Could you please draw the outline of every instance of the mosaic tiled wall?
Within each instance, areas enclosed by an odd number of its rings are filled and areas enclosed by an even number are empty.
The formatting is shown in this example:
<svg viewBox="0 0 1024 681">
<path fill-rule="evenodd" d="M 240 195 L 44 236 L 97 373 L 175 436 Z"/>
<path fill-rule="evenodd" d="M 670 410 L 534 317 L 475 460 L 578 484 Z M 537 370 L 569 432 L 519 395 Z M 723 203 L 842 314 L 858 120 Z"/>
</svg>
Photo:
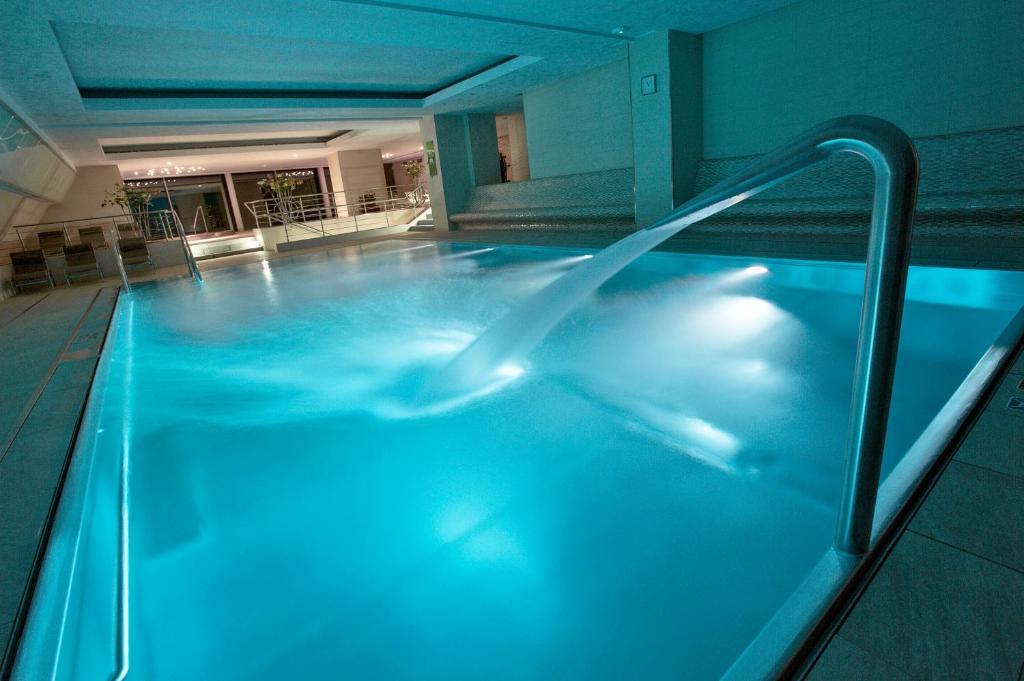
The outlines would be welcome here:
<svg viewBox="0 0 1024 681">
<path fill-rule="evenodd" d="M 915 221 L 915 234 L 952 237 L 958 236 L 1024 239 L 1024 166 L 1020 150 L 1024 148 L 1024 127 L 980 132 L 917 138 L 915 142 L 921 165 L 918 205 Z M 865 234 L 868 224 L 873 183 L 869 163 L 855 156 L 845 154 L 837 156 L 793 179 L 733 207 L 716 217 L 694 226 L 693 231 L 725 230 L 743 233 L 779 232 L 805 234 Z M 701 191 L 742 168 L 756 156 L 703 161 L 698 172 L 697 189 Z"/>
<path fill-rule="evenodd" d="M 560 228 L 579 229 L 595 228 L 604 229 L 616 228 L 633 229 L 633 168 L 611 170 L 476 187 L 464 212 L 451 216 L 460 229 Z"/>
<path fill-rule="evenodd" d="M 1020 150 L 1024 148 L 1024 127 L 921 138 L 914 140 L 922 166 L 915 231 L 918 236 L 1005 239 L 1024 242 L 1024 165 Z M 869 164 L 859 157 L 843 153 L 789 181 L 728 209 L 722 214 L 691 227 L 692 232 L 745 234 L 816 235 L 867 234 L 873 185 Z M 453 217 L 461 229 L 635 229 L 632 216 L 633 176 L 631 168 L 476 188 L 466 211 Z M 697 190 L 701 191 L 742 168 L 757 156 L 702 160 L 698 171 Z"/>
</svg>

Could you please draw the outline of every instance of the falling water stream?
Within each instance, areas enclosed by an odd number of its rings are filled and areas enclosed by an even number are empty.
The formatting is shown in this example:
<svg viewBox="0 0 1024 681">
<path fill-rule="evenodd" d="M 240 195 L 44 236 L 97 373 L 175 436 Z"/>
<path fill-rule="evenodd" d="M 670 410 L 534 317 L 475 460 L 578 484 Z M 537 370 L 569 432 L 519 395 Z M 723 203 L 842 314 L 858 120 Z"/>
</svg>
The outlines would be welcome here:
<svg viewBox="0 0 1024 681">
<path fill-rule="evenodd" d="M 488 328 L 427 383 L 420 397 L 422 403 L 433 404 L 463 399 L 467 396 L 487 391 L 496 384 L 505 382 L 521 373 L 520 363 L 549 333 L 553 328 L 583 300 L 625 267 L 642 255 L 691 225 L 715 214 L 774 184 L 765 185 L 715 201 L 710 198 L 721 196 L 723 188 L 737 184 L 730 178 L 706 191 L 661 221 L 619 240 L 523 301 L 504 317 Z"/>
<path fill-rule="evenodd" d="M 577 305 L 609 279 L 637 258 L 687 227 L 786 180 L 837 153 L 852 153 L 868 160 L 874 168 L 876 202 L 886 187 L 895 163 L 898 171 L 900 164 L 912 169 L 899 173 L 897 179 L 917 185 L 916 158 L 909 140 L 903 132 L 888 122 L 867 116 L 852 116 L 827 121 L 757 160 L 744 170 L 721 181 L 659 221 L 615 243 L 547 287 L 528 298 L 481 335 L 425 386 L 419 400 L 427 405 L 465 399 L 521 373 L 519 362 Z M 910 207 L 912 214 L 913 194 L 911 190 Z"/>
</svg>

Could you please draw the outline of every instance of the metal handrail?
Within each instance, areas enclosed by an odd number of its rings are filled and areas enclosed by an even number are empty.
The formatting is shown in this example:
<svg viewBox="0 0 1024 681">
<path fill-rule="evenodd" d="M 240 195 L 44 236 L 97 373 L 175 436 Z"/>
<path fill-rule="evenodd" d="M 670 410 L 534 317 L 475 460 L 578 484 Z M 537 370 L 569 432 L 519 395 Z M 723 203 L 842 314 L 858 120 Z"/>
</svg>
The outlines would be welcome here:
<svg viewBox="0 0 1024 681">
<path fill-rule="evenodd" d="M 29 248 L 24 237 L 49 228 L 60 227 L 69 243 L 73 242 L 72 234 L 69 230 L 69 225 L 73 226 L 78 223 L 86 223 L 86 226 L 111 226 L 115 228 L 127 225 L 131 227 L 133 231 L 137 231 L 148 240 L 155 240 L 159 238 L 170 238 L 173 231 L 170 227 L 171 222 L 169 210 L 155 210 L 148 212 L 148 225 L 140 225 L 136 216 L 124 214 L 121 215 L 81 218 L 38 223 L 23 224 L 10 227 L 17 234 L 21 248 Z M 160 233 L 159 237 L 155 236 L 156 231 Z"/>
<path fill-rule="evenodd" d="M 644 231 L 671 230 L 665 238 L 694 223 L 788 179 L 837 153 L 852 153 L 867 159 L 872 167 L 875 179 L 863 301 L 860 316 L 855 368 L 855 384 L 851 403 L 844 482 L 835 537 L 835 548 L 848 554 L 861 555 L 869 549 L 896 363 L 908 267 L 919 172 L 918 160 L 911 140 L 901 129 L 882 119 L 865 116 L 849 116 L 828 121 L 785 146 L 753 163 L 748 169 L 711 187 Z"/>
<path fill-rule="evenodd" d="M 355 232 L 360 232 L 360 220 L 364 230 L 392 226 L 391 213 L 395 211 L 406 210 L 411 210 L 416 207 L 408 204 L 405 198 L 382 199 L 374 202 L 378 210 L 356 213 L 345 214 L 331 216 L 331 209 L 327 207 L 311 211 L 315 214 L 310 218 L 308 209 L 300 220 L 293 217 L 293 212 L 283 211 L 272 216 L 277 219 L 284 228 L 286 241 L 290 241 L 290 228 L 298 228 L 325 236 L 331 235 L 332 230 L 327 223 L 331 223 L 332 227 L 350 220 Z M 320 229 L 310 226 L 310 222 L 319 222 Z M 376 225 L 367 226 L 367 223 L 375 220 L 379 221 Z M 378 223 L 383 218 L 383 224 Z"/>
<path fill-rule="evenodd" d="M 530 351 L 584 298 L 637 258 L 688 227 L 796 175 L 838 153 L 854 153 L 868 160 L 874 171 L 875 183 L 863 302 L 860 317 L 844 484 L 834 545 L 847 554 L 862 555 L 869 547 L 897 354 L 919 171 L 914 145 L 902 130 L 883 120 L 865 115 L 836 118 L 816 127 L 702 193 L 657 222 L 618 241 L 525 300 L 511 312 L 491 326 L 453 360 L 424 391 L 425 399 L 445 399 L 453 390 L 476 389 L 478 381 L 491 379 L 495 367 L 517 360 Z"/>
<path fill-rule="evenodd" d="M 179 235 L 182 246 L 186 264 L 193 279 L 197 282 L 201 283 L 203 279 L 193 254 L 182 222 L 173 206 L 166 179 L 165 177 L 163 180 L 164 189 L 173 219 Z M 198 212 L 194 219 L 194 221 L 198 219 Z M 195 228 L 195 221 L 192 227 Z"/>
<path fill-rule="evenodd" d="M 243 204 L 256 220 L 258 227 L 264 226 L 261 222 L 265 222 L 268 227 L 286 211 L 290 217 L 297 214 L 304 215 L 311 213 L 325 218 L 336 217 L 348 217 L 340 214 L 343 210 L 351 215 L 359 212 L 349 209 L 391 202 L 408 201 L 413 208 L 430 200 L 426 191 L 420 184 L 408 191 L 397 185 L 389 186 L 363 190 L 361 195 L 374 194 L 373 201 L 345 201 L 346 191 L 319 192 L 282 198 L 270 198 L 248 201 Z M 386 195 L 382 198 L 376 198 L 382 191 Z"/>
<path fill-rule="evenodd" d="M 123 261 L 119 243 L 120 239 L 116 228 L 109 229 L 109 235 L 111 240 L 113 256 L 119 272 L 122 282 L 122 287 L 126 293 L 130 293 L 131 289 L 125 267 Z"/>
</svg>

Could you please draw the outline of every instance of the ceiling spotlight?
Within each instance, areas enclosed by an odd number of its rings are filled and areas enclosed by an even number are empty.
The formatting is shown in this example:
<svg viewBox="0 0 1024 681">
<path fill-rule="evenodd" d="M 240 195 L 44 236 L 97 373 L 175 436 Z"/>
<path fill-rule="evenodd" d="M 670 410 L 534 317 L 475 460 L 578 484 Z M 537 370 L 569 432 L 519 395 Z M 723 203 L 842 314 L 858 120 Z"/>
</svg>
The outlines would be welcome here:
<svg viewBox="0 0 1024 681">
<path fill-rule="evenodd" d="M 298 154 L 296 153 L 291 154 L 292 158 L 297 158 L 298 156 Z"/>
<path fill-rule="evenodd" d="M 171 161 L 168 161 L 164 164 L 171 167 L 172 163 Z"/>
</svg>

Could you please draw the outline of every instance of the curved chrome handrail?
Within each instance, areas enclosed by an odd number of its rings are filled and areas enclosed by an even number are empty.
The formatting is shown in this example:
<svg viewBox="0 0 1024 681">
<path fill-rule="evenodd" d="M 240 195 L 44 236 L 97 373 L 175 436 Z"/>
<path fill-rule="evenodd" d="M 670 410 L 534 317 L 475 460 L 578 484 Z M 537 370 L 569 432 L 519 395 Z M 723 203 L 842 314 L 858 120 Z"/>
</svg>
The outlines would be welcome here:
<svg viewBox="0 0 1024 681">
<path fill-rule="evenodd" d="M 870 545 L 872 520 L 880 472 L 904 298 L 918 178 L 918 161 L 912 142 L 903 131 L 885 120 L 867 116 L 850 116 L 831 120 L 818 126 L 698 195 L 659 221 L 616 242 L 528 298 L 483 333 L 425 388 L 424 398 L 436 401 L 451 400 L 453 390 L 468 394 L 480 388 L 480 383 L 496 379 L 496 370 L 525 356 L 584 298 L 634 260 L 691 225 L 782 182 L 837 153 L 854 153 L 867 159 L 873 168 L 875 180 L 863 305 L 861 310 L 844 487 L 835 539 L 837 549 L 856 556 L 865 553 Z"/>
<path fill-rule="evenodd" d="M 836 548 L 853 555 L 864 554 L 869 547 L 892 390 L 908 267 L 919 172 L 918 160 L 911 140 L 901 129 L 882 119 L 865 116 L 849 116 L 828 121 L 775 152 L 762 157 L 744 171 L 713 186 L 646 230 L 660 230 L 686 219 L 689 225 L 780 183 L 836 153 L 854 153 L 870 161 L 875 179 L 863 304 L 861 309 L 855 369 L 855 384 L 851 406 L 845 477 L 835 540 Z"/>
</svg>

